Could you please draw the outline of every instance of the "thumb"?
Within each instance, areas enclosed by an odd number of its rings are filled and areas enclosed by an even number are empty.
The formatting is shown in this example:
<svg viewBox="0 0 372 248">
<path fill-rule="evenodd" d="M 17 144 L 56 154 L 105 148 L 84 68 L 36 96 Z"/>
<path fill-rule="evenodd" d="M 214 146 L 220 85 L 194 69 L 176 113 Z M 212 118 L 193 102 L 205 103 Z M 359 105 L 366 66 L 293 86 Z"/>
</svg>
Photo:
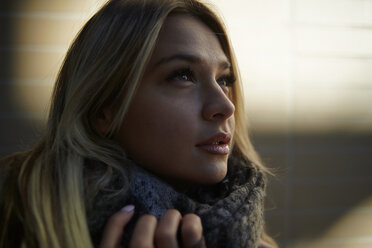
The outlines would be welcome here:
<svg viewBox="0 0 372 248">
<path fill-rule="evenodd" d="M 127 205 L 118 212 L 111 216 L 108 220 L 104 229 L 101 242 L 99 247 L 102 248 L 115 248 L 120 246 L 121 237 L 122 237 L 124 228 L 133 216 L 135 206 L 131 205 Z"/>
</svg>

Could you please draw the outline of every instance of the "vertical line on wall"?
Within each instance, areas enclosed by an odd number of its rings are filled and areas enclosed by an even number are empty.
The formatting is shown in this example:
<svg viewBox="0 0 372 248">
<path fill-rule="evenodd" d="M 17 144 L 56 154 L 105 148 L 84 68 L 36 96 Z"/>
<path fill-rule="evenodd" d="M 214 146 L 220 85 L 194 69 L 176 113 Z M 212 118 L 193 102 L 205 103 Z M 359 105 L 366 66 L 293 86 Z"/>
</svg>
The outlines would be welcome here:
<svg viewBox="0 0 372 248">
<path fill-rule="evenodd" d="M 289 33 L 289 66 L 290 64 L 288 73 L 289 73 L 287 85 L 287 101 L 286 105 L 287 109 L 287 115 L 288 124 L 287 128 L 286 149 L 286 156 L 287 178 L 285 200 L 285 219 L 284 228 L 285 238 L 284 236 L 285 247 L 289 247 L 291 242 L 292 237 L 293 223 L 292 218 L 293 190 L 293 186 L 294 180 L 293 175 L 295 154 L 294 139 L 294 128 L 295 108 L 294 104 L 295 88 L 295 66 L 296 62 L 295 57 L 295 21 L 296 15 L 295 11 L 296 7 L 296 0 L 289 0 L 289 12 L 288 10 L 289 17 L 288 21 Z"/>
</svg>

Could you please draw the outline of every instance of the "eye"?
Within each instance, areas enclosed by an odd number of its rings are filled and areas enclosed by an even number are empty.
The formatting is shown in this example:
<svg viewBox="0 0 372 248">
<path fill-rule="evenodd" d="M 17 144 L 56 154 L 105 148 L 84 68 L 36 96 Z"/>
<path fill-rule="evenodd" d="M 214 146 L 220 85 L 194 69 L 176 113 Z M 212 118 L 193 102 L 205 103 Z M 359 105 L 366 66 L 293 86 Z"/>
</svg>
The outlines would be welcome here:
<svg viewBox="0 0 372 248">
<path fill-rule="evenodd" d="M 185 69 L 181 69 L 174 72 L 169 75 L 166 80 L 169 81 L 175 81 L 182 82 L 187 81 L 194 82 L 195 80 L 195 78 L 193 72 L 188 68 L 183 68 Z"/>
<path fill-rule="evenodd" d="M 234 83 L 236 80 L 233 74 L 227 74 L 229 75 L 224 75 L 217 79 L 217 83 L 221 86 L 226 87 L 231 87 Z"/>
</svg>

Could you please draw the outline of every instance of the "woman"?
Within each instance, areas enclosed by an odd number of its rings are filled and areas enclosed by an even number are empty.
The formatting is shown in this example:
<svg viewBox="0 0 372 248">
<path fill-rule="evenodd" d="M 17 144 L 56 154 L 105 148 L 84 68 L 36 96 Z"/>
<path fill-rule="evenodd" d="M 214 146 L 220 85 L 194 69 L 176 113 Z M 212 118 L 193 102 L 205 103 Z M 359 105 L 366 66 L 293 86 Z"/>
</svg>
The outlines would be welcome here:
<svg viewBox="0 0 372 248">
<path fill-rule="evenodd" d="M 264 247 L 269 240 L 263 230 L 263 217 L 264 175 L 267 171 L 260 161 L 248 138 L 239 72 L 225 31 L 219 19 L 204 5 L 195 0 L 111 0 L 86 23 L 69 49 L 55 85 L 46 134 L 36 146 L 29 151 L 8 156 L 1 161 L 1 247 L 118 247 L 122 245 L 126 247 L 202 247 Z"/>
</svg>

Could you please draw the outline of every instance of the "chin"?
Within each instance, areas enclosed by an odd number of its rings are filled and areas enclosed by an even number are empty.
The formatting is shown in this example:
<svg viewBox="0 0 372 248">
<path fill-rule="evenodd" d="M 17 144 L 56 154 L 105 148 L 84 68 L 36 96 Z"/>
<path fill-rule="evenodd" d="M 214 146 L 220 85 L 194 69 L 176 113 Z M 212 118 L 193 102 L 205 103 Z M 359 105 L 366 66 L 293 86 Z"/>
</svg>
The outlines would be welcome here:
<svg viewBox="0 0 372 248">
<path fill-rule="evenodd" d="M 219 168 L 216 170 L 212 172 L 210 172 L 208 177 L 201 179 L 203 180 L 202 184 L 216 184 L 222 181 L 225 177 L 227 173 L 227 166 L 222 167 L 224 168 Z"/>
</svg>

